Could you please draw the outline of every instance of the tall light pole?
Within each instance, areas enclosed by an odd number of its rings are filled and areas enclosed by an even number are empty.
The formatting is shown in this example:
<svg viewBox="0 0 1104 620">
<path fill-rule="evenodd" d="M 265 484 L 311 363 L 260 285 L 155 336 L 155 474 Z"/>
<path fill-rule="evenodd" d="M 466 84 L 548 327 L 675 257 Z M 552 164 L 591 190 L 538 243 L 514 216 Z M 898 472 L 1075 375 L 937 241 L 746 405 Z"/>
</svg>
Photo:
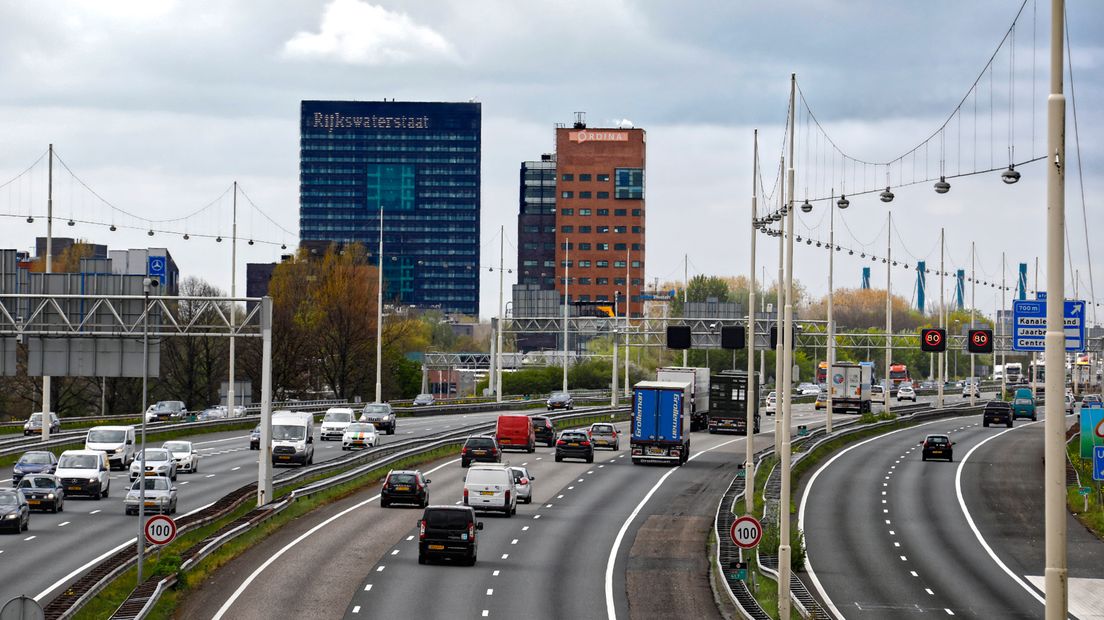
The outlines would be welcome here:
<svg viewBox="0 0 1104 620">
<path fill-rule="evenodd" d="M 143 281 L 144 303 L 143 319 L 144 323 L 143 336 L 142 414 L 141 423 L 141 449 L 139 461 L 139 496 L 137 546 L 137 584 L 142 584 L 145 540 L 145 504 L 146 438 L 147 416 L 145 412 L 148 406 L 149 345 L 149 320 L 150 306 L 149 297 L 151 287 L 158 287 L 159 281 L 154 278 L 146 277 Z"/>
<path fill-rule="evenodd" d="M 48 184 L 47 207 L 47 225 L 45 271 L 46 275 L 52 273 L 52 216 L 53 210 L 52 187 L 53 155 L 53 146 L 51 142 L 48 151 Z M 50 432 L 52 401 L 52 377 L 43 375 L 42 382 L 43 387 L 42 404 L 42 420 L 41 427 L 42 431 L 41 438 L 43 442 L 50 441 Z M 145 415 L 143 406 L 143 416 Z"/>
<path fill-rule="evenodd" d="M 504 226 L 500 226 L 500 255 L 499 278 L 499 287 L 498 326 L 496 332 L 496 354 L 497 358 L 496 371 L 496 402 L 501 403 L 503 398 L 502 392 L 503 334 L 504 321 L 503 308 L 504 264 Z"/>
<path fill-rule="evenodd" d="M 783 425 L 782 407 L 783 393 L 783 356 L 781 350 L 784 295 L 783 286 L 785 280 L 784 273 L 784 251 L 786 239 L 784 223 L 779 225 L 778 238 L 778 270 L 776 288 L 776 310 L 775 327 L 777 335 L 775 345 L 775 390 L 776 394 L 775 417 L 775 454 L 780 456 L 782 447 Z M 783 191 L 779 191 L 779 212 L 783 210 L 785 197 Z M 780 170 L 785 168 L 785 159 L 783 155 L 780 159 Z"/>
<path fill-rule="evenodd" d="M 612 363 L 611 366 L 611 408 L 616 408 L 619 403 L 618 368 L 618 336 L 617 332 L 618 324 L 618 316 L 620 291 L 614 290 L 614 311 L 611 320 Z"/>
<path fill-rule="evenodd" d="M 757 222 L 758 132 L 756 128 L 754 132 L 753 147 L 753 164 L 751 206 L 751 223 L 749 285 L 747 333 L 747 360 L 746 425 L 745 480 L 744 485 L 745 509 L 747 514 L 752 514 L 754 510 L 755 471 L 753 457 L 754 453 L 753 412 L 757 409 L 758 399 L 758 390 L 754 374 L 755 352 L 756 252 Z"/>
<path fill-rule="evenodd" d="M 884 413 L 889 414 L 891 410 L 891 402 L 892 380 L 890 370 L 892 359 L 892 291 L 891 286 L 892 264 L 891 252 L 892 224 L 891 212 L 887 212 L 887 242 L 886 269 L 887 282 L 886 297 L 886 331 L 885 354 L 885 377 L 886 385 L 884 393 Z"/>
<path fill-rule="evenodd" d="M 835 328 L 833 310 L 834 286 L 834 255 L 836 251 L 834 241 L 834 213 L 835 209 L 834 200 L 830 198 L 828 204 L 830 213 L 829 248 L 828 289 L 827 308 L 827 332 L 828 339 L 826 351 L 827 371 L 825 380 L 829 383 L 827 391 L 826 416 L 826 433 L 830 435 L 833 431 L 833 398 L 831 389 L 833 368 L 835 361 L 835 344 L 834 340 Z M 834 187 L 831 193 L 834 194 Z"/>
<path fill-rule="evenodd" d="M 781 459 L 781 488 L 779 506 L 780 525 L 780 542 L 778 552 L 778 606 L 780 618 L 790 618 L 791 547 L 790 543 L 791 457 L 790 427 L 792 419 L 792 392 L 789 388 L 792 376 L 793 351 L 793 245 L 794 223 L 794 136 L 796 75 L 791 73 L 791 88 L 789 110 L 789 165 L 787 169 L 786 214 L 786 271 L 785 302 L 783 332 L 779 338 L 782 342 L 784 360 L 782 385 L 785 390 L 783 402 L 783 429 Z"/>
<path fill-rule="evenodd" d="M 629 376 L 629 327 L 631 300 L 631 274 L 630 267 L 631 249 L 626 249 L 626 288 L 624 349 L 624 395 L 627 401 L 630 395 Z M 632 247 L 627 245 L 627 248 Z"/>
<path fill-rule="evenodd" d="M 568 332 L 569 310 L 570 256 L 570 238 L 565 236 L 564 288 L 563 332 L 563 363 L 562 392 L 568 392 Z"/>
<path fill-rule="evenodd" d="M 944 266 L 945 244 L 945 230 L 941 227 L 940 238 L 940 268 L 939 272 L 940 276 L 939 287 L 940 292 L 939 313 L 939 327 L 946 330 L 944 296 Z M 938 377 L 937 408 L 943 408 L 944 404 L 945 361 L 944 353 L 938 353 Z"/>
<path fill-rule="evenodd" d="M 1052 402 L 1060 402 L 1056 396 L 1064 393 L 1065 359 L 1064 303 L 1065 167 L 1065 98 L 1063 92 L 1063 70 L 1064 0 L 1052 0 L 1050 72 L 1050 94 L 1048 99 L 1047 198 L 1047 314 L 1045 344 L 1046 394 L 1053 395 Z M 1068 617 L 1067 529 L 1064 441 L 1065 422 L 1062 409 L 1059 405 L 1047 407 L 1044 425 L 1046 568 L 1045 572 L 1046 620 L 1058 620 Z"/>
<path fill-rule="evenodd" d="M 236 322 L 235 315 L 235 302 L 231 300 L 229 311 L 230 330 L 229 343 L 229 357 L 227 403 L 227 417 L 234 417 L 236 402 L 235 385 L 236 341 L 234 334 Z M 234 298 L 236 294 L 236 255 L 237 233 L 237 204 L 238 184 L 235 180 L 233 184 L 231 254 L 231 280 L 230 297 Z M 143 404 L 143 423 L 145 419 L 145 404 Z"/>
<path fill-rule="evenodd" d="M 686 317 L 687 313 L 688 295 L 688 287 L 689 283 L 688 278 L 688 254 L 684 254 L 684 279 L 683 310 L 683 317 Z M 684 349 L 682 353 L 683 360 L 682 364 L 683 368 L 688 366 L 688 349 Z"/>
<path fill-rule="evenodd" d="M 970 326 L 971 330 L 975 329 L 976 288 L 975 259 L 976 247 L 976 243 L 972 241 L 971 246 L 971 308 L 970 317 L 971 321 Z M 970 372 L 971 382 L 976 377 L 975 370 L 975 354 L 970 354 Z M 970 393 L 970 406 L 976 406 L 976 398 L 973 384 L 971 384 Z M 980 381 L 976 386 L 980 391 Z"/>
<path fill-rule="evenodd" d="M 384 262 L 384 211 L 381 203 L 379 215 L 379 228 L 377 258 L 377 317 L 376 362 L 375 403 L 382 403 L 382 335 L 383 313 L 383 290 L 384 282 L 383 278 Z"/>
</svg>

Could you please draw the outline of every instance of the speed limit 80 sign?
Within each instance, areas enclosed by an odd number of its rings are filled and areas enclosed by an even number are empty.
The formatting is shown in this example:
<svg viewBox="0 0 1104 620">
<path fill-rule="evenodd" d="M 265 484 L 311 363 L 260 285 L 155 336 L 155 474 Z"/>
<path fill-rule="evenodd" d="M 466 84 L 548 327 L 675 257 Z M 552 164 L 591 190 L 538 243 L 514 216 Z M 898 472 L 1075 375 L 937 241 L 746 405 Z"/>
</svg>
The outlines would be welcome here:
<svg viewBox="0 0 1104 620">
<path fill-rule="evenodd" d="M 144 530 L 147 542 L 154 545 L 165 545 L 175 539 L 177 532 L 177 526 L 175 522 L 172 518 L 165 515 L 155 515 L 147 520 Z"/>
<path fill-rule="evenodd" d="M 970 329 L 968 335 L 968 351 L 971 353 L 993 353 L 993 334 L 992 330 L 986 329 Z"/>
<path fill-rule="evenodd" d="M 762 527 L 759 521 L 751 515 L 745 515 L 736 519 L 733 523 L 730 529 L 730 538 L 735 545 L 743 549 L 751 549 L 758 545 L 762 537 Z"/>
<path fill-rule="evenodd" d="M 942 329 L 931 328 L 921 329 L 921 350 L 927 352 L 942 352 L 946 350 L 946 332 Z"/>
</svg>

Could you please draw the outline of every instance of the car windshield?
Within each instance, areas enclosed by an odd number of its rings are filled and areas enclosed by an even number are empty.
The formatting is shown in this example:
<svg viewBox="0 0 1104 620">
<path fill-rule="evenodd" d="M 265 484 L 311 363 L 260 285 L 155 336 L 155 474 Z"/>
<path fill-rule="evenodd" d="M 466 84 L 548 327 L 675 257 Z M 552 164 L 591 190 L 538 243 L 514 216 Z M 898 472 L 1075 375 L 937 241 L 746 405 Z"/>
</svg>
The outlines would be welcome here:
<svg viewBox="0 0 1104 620">
<path fill-rule="evenodd" d="M 1015 399 L 1015 404 L 1021 404 L 1025 405 L 1027 404 L 1031 404 L 1032 402 L 1030 398 L 1019 398 Z"/>
<path fill-rule="evenodd" d="M 42 488 L 51 489 L 57 486 L 53 478 L 42 476 L 25 477 L 20 483 L 19 488 Z"/>
<path fill-rule="evenodd" d="M 191 447 L 188 442 L 166 442 L 163 446 L 164 449 L 174 453 L 185 453 L 190 452 Z"/>
<path fill-rule="evenodd" d="M 612 434 L 614 428 L 610 425 L 596 425 L 591 428 L 592 433 L 608 434 Z"/>
<path fill-rule="evenodd" d="M 5 492 L 0 494 L 0 505 L 16 505 L 18 501 L 15 493 L 9 493 Z"/>
<path fill-rule="evenodd" d="M 328 412 L 325 416 L 323 422 L 330 422 L 347 423 L 352 421 L 354 415 L 350 412 Z"/>
<path fill-rule="evenodd" d="M 354 433 L 363 432 L 361 433 L 371 432 L 375 432 L 375 428 L 372 424 L 359 423 L 355 423 L 350 425 L 346 428 L 346 432 Z"/>
<path fill-rule="evenodd" d="M 99 457 L 93 454 L 79 454 L 77 455 L 63 455 L 60 459 L 58 465 L 58 469 L 97 469 L 99 465 Z"/>
<path fill-rule="evenodd" d="M 416 480 L 415 475 L 411 474 L 402 473 L 400 474 L 391 474 L 389 477 L 389 482 L 393 484 L 414 484 Z"/>
<path fill-rule="evenodd" d="M 573 432 L 571 433 L 565 433 L 561 435 L 561 439 L 565 441 L 581 441 L 586 440 L 586 436 L 581 433 Z"/>
<path fill-rule="evenodd" d="M 40 422 L 42 418 L 42 414 L 40 413 L 32 413 L 29 419 L 30 422 Z"/>
<path fill-rule="evenodd" d="M 945 444 L 949 441 L 947 437 L 943 436 L 932 436 L 928 438 L 927 442 L 934 444 Z"/>
<path fill-rule="evenodd" d="M 88 432 L 87 443 L 121 443 L 125 440 L 126 434 L 126 430 L 111 430 L 95 429 Z"/>
<path fill-rule="evenodd" d="M 133 484 L 131 488 L 133 490 L 139 490 L 143 480 L 145 484 L 145 490 L 168 490 L 170 486 L 168 479 L 162 476 L 151 476 L 138 479 Z"/>
<path fill-rule="evenodd" d="M 375 404 L 371 405 L 367 405 L 364 409 L 364 413 L 369 415 L 374 414 L 386 414 L 390 413 L 390 406 L 383 404 Z"/>
<path fill-rule="evenodd" d="M 471 511 L 455 509 L 438 509 L 434 510 L 427 510 L 424 515 L 427 527 L 438 529 L 462 529 L 467 528 L 468 524 L 472 522 L 472 516 Z"/>
<path fill-rule="evenodd" d="M 305 439 L 306 431 L 305 426 L 291 425 L 273 425 L 272 430 L 272 440 L 295 441 L 300 441 Z"/>
<path fill-rule="evenodd" d="M 479 437 L 474 438 L 469 438 L 466 443 L 466 446 L 470 448 L 490 448 L 494 447 L 494 443 L 491 438 Z"/>
<path fill-rule="evenodd" d="M 18 462 L 20 464 L 50 464 L 52 461 L 49 453 L 41 452 L 30 452 L 23 455 Z"/>
<path fill-rule="evenodd" d="M 156 462 L 169 460 L 171 458 L 168 451 L 163 449 L 149 449 L 145 451 L 145 459 L 147 462 L 152 461 Z M 141 452 L 135 460 L 137 461 L 142 459 Z"/>
<path fill-rule="evenodd" d="M 569 398 L 569 393 L 563 392 L 555 392 L 551 394 L 551 399 L 561 400 Z"/>
<path fill-rule="evenodd" d="M 428 400 L 432 400 L 433 396 L 430 394 L 419 394 L 416 398 L 415 400 L 419 400 L 421 401 Z"/>
<path fill-rule="evenodd" d="M 774 391 L 770 391 L 767 397 L 770 398 L 776 398 L 776 392 Z"/>
</svg>

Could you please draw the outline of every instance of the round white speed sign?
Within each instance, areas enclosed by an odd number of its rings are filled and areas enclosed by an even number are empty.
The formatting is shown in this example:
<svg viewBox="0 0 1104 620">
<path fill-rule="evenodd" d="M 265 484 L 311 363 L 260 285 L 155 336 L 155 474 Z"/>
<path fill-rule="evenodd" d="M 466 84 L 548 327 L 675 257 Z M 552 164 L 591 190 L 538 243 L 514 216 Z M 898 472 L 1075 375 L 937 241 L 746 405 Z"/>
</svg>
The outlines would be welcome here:
<svg viewBox="0 0 1104 620">
<path fill-rule="evenodd" d="M 730 536 L 733 543 L 739 547 L 745 549 L 750 549 L 758 545 L 762 537 L 762 527 L 759 521 L 752 516 L 748 515 L 744 515 L 736 519 L 733 523 L 730 529 Z"/>
<path fill-rule="evenodd" d="M 177 530 L 177 526 L 172 518 L 165 515 L 155 515 L 147 520 L 145 527 L 145 538 L 150 544 L 159 545 L 167 544 L 176 538 Z"/>
</svg>

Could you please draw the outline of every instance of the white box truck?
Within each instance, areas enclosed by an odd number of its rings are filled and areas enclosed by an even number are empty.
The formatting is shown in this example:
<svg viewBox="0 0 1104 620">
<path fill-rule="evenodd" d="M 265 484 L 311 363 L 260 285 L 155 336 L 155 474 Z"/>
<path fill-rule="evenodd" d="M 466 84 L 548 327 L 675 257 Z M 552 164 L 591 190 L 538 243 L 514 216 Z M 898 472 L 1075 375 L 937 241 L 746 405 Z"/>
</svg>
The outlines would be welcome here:
<svg viewBox="0 0 1104 620">
<path fill-rule="evenodd" d="M 273 464 L 292 464 L 309 465 L 313 463 L 314 448 L 313 441 L 313 416 L 308 412 L 276 411 L 272 413 L 272 435 L 271 439 Z"/>
<path fill-rule="evenodd" d="M 859 414 L 871 412 L 871 395 L 872 369 L 870 365 L 846 362 L 837 362 L 832 365 L 829 382 L 833 413 L 853 412 Z"/>
<path fill-rule="evenodd" d="M 710 409 L 710 369 L 698 367 L 665 367 L 657 369 L 657 381 L 670 382 L 688 383 L 690 387 L 688 396 L 690 401 L 690 431 L 705 430 L 708 426 L 708 416 Z"/>
</svg>

